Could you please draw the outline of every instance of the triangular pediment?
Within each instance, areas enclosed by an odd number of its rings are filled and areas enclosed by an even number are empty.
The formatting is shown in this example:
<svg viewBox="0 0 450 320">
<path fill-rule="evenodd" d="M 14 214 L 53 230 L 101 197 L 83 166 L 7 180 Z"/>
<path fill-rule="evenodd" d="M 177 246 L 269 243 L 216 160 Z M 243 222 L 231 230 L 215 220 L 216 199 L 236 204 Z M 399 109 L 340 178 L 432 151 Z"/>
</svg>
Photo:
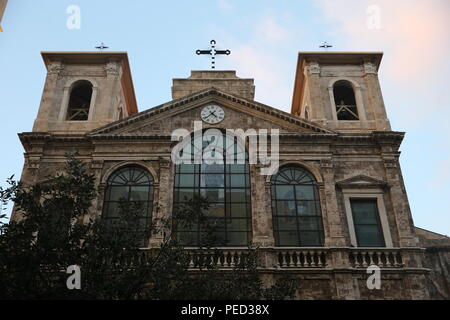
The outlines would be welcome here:
<svg viewBox="0 0 450 320">
<path fill-rule="evenodd" d="M 174 100 L 96 129 L 87 134 L 91 136 L 102 135 L 124 135 L 128 136 L 151 135 L 170 135 L 173 130 L 183 128 L 189 130 L 193 129 L 193 121 L 200 121 L 200 110 L 205 106 L 212 103 L 220 105 L 225 111 L 225 119 L 213 127 L 218 128 L 241 129 L 279 129 L 281 133 L 335 134 L 335 132 L 316 124 L 263 104 L 227 93 L 221 91 L 214 88 L 209 88 L 179 99 Z M 204 128 L 212 127 L 205 124 Z"/>
<path fill-rule="evenodd" d="M 356 188 L 373 187 L 385 187 L 388 185 L 385 181 L 367 176 L 363 175 L 358 175 L 356 176 L 342 180 L 336 182 L 336 185 L 340 187 L 348 187 L 346 188 L 352 187 Z"/>
</svg>

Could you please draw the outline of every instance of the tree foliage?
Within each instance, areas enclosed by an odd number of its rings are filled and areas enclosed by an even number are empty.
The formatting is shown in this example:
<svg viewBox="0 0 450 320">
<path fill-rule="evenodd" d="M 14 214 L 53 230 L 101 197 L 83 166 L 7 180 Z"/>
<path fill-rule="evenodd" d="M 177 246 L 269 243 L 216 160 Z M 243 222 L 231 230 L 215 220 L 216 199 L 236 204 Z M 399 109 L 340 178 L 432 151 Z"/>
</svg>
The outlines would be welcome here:
<svg viewBox="0 0 450 320">
<path fill-rule="evenodd" d="M 213 247 L 220 245 L 214 235 L 214 225 L 203 226 L 206 231 L 202 247 L 196 253 L 196 270 L 190 269 L 191 256 L 170 233 L 172 221 L 161 221 L 159 228 L 151 224 L 143 233 L 139 227 L 139 218 L 142 208 L 138 203 L 122 200 L 119 206 L 119 218 L 113 222 L 96 218 L 91 211 L 92 202 L 97 196 L 94 177 L 88 173 L 83 162 L 69 154 L 65 172 L 29 186 L 24 186 L 10 178 L 6 189 L 0 188 L 0 201 L 5 204 L 12 200 L 21 219 L 7 223 L 0 222 L 0 299 L 200 299 L 282 299 L 292 296 L 295 290 L 295 283 L 289 279 L 282 279 L 269 288 L 264 287 L 257 265 L 258 248 L 250 248 L 233 270 L 219 270 L 211 258 L 221 253 Z M 179 223 L 210 223 L 203 217 L 209 206 L 207 199 L 197 198 L 172 213 Z M 78 265 L 81 271 L 81 290 L 68 290 L 66 283 L 70 274 L 66 273 L 67 266 Z M 165 230 L 165 236 L 160 248 L 141 250 L 143 238 Z"/>
</svg>

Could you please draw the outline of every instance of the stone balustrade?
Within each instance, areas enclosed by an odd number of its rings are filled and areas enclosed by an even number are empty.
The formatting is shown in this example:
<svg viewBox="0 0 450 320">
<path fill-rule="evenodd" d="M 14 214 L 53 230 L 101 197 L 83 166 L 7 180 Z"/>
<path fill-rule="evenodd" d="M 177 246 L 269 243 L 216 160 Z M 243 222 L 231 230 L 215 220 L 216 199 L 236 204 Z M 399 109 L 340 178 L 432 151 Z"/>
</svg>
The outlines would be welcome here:
<svg viewBox="0 0 450 320">
<path fill-rule="evenodd" d="M 207 268 L 230 269 L 238 267 L 246 259 L 260 258 L 258 267 L 266 269 L 331 269 L 335 267 L 343 268 L 367 268 L 368 266 L 375 265 L 381 268 L 401 268 L 405 266 L 402 257 L 402 249 L 398 248 L 313 248 L 262 248 L 258 249 L 236 248 L 223 248 L 209 249 L 185 248 L 190 269 L 203 269 Z M 333 260 L 337 251 L 343 253 L 344 258 L 343 265 L 336 266 Z M 149 254 L 151 249 L 145 251 Z M 260 261 L 266 261 L 265 264 Z"/>
<path fill-rule="evenodd" d="M 375 248 L 371 249 L 363 248 L 359 248 L 357 249 L 350 249 L 349 256 L 349 261 L 352 267 L 357 268 L 366 268 L 371 265 L 375 265 L 381 268 L 398 268 L 403 267 L 403 262 L 401 253 L 400 249 L 396 248 Z"/>
<path fill-rule="evenodd" d="M 234 268 L 239 266 L 239 264 L 244 262 L 244 259 L 248 259 L 252 251 L 248 249 L 242 248 L 235 249 L 223 248 L 217 249 L 186 249 L 188 253 L 189 261 L 189 266 L 192 268 L 196 268 L 208 266 L 212 267 L 223 268 Z"/>
<path fill-rule="evenodd" d="M 276 249 L 275 252 L 277 255 L 279 267 L 284 268 L 322 268 L 327 266 L 327 250 L 322 248 L 319 249 L 315 248 L 307 248 L 303 249 Z"/>
</svg>

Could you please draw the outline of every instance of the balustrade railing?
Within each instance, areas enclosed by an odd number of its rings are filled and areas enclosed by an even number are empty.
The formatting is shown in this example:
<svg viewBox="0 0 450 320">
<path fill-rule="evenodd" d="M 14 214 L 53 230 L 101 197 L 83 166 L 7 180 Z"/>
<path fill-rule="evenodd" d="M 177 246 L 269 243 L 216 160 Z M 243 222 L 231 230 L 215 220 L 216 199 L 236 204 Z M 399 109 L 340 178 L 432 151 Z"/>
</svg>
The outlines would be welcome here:
<svg viewBox="0 0 450 320">
<path fill-rule="evenodd" d="M 249 259 L 251 252 L 249 249 L 242 248 L 244 249 L 187 249 L 186 248 L 189 262 L 189 268 L 206 268 L 210 267 L 225 268 L 233 268 L 237 267 L 242 263 L 246 263 L 245 259 Z"/>
<path fill-rule="evenodd" d="M 277 255 L 279 267 L 284 268 L 322 268 L 327 266 L 327 251 L 324 249 L 317 249 L 276 249 L 275 251 Z"/>
<path fill-rule="evenodd" d="M 401 249 L 397 248 L 261 248 L 257 249 L 237 248 L 200 249 L 196 248 L 185 248 L 186 258 L 191 269 L 205 269 L 209 268 L 230 269 L 245 265 L 250 259 L 264 258 L 259 260 L 258 267 L 266 268 L 285 269 L 294 269 L 333 268 L 337 262 L 340 268 L 344 267 L 357 268 L 367 268 L 368 266 L 375 265 L 381 268 L 400 268 L 404 267 Z M 153 250 L 145 250 L 146 252 L 139 263 L 143 263 Z M 336 254 L 343 258 L 336 258 Z"/>
<path fill-rule="evenodd" d="M 350 249 L 349 256 L 349 261 L 352 267 L 359 268 L 365 268 L 371 265 L 375 265 L 379 267 L 398 268 L 403 267 L 402 255 L 399 249 L 385 249 L 387 248 L 366 249 L 360 248 L 362 249 Z"/>
</svg>

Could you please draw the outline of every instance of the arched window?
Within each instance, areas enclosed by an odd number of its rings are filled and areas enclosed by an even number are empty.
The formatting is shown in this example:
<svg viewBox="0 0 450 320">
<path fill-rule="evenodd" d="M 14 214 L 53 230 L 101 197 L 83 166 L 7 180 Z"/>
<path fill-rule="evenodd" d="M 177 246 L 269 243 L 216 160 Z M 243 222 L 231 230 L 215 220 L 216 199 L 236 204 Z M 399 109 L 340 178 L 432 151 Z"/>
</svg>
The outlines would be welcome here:
<svg viewBox="0 0 450 320">
<path fill-rule="evenodd" d="M 121 168 L 114 172 L 108 179 L 104 205 L 103 219 L 107 219 L 107 223 L 113 223 L 121 218 L 119 205 L 121 200 L 126 200 L 140 208 L 138 218 L 139 219 L 137 228 L 134 232 L 142 233 L 142 241 L 141 245 L 146 245 L 148 238 L 148 228 L 150 224 L 153 204 L 153 180 L 150 174 L 142 167 L 133 165 Z"/>
<path fill-rule="evenodd" d="M 350 82 L 343 80 L 338 81 L 334 84 L 333 91 L 335 104 L 337 117 L 338 120 L 359 120 L 356 101 L 354 91 L 352 86 Z"/>
<path fill-rule="evenodd" d="M 277 246 L 323 246 L 323 228 L 319 198 L 316 181 L 312 175 L 304 169 L 298 166 L 287 166 L 279 169 L 278 173 L 272 178 L 272 208 L 275 242 Z"/>
<path fill-rule="evenodd" d="M 183 206 L 196 196 L 206 198 L 209 204 L 207 212 L 208 225 L 214 225 L 213 233 L 216 240 L 213 246 L 247 246 L 251 238 L 251 228 L 250 185 L 248 159 L 245 147 L 234 138 L 228 137 L 217 130 L 219 136 L 208 137 L 207 133 L 197 138 L 192 137 L 189 145 L 180 152 L 180 156 L 191 161 L 192 164 L 180 164 L 176 166 L 174 192 L 174 211 Z M 204 228 L 205 223 L 194 223 L 189 226 L 181 227 L 181 221 L 174 221 L 175 232 L 178 240 L 185 246 L 205 246 L 204 236 L 207 232 Z M 207 164 L 205 160 L 209 151 L 205 149 L 216 143 L 217 148 L 211 152 L 212 157 L 220 158 L 224 154 L 232 154 L 237 159 L 243 159 L 242 163 L 225 161 Z M 195 154 L 204 155 L 202 164 L 195 164 L 194 159 Z M 222 153 L 218 157 L 217 153 Z"/>
<path fill-rule="evenodd" d="M 83 121 L 88 120 L 89 112 L 93 90 L 92 85 L 89 81 L 82 80 L 75 83 L 72 88 L 70 95 L 67 113 L 67 120 L 72 121 Z"/>
</svg>

